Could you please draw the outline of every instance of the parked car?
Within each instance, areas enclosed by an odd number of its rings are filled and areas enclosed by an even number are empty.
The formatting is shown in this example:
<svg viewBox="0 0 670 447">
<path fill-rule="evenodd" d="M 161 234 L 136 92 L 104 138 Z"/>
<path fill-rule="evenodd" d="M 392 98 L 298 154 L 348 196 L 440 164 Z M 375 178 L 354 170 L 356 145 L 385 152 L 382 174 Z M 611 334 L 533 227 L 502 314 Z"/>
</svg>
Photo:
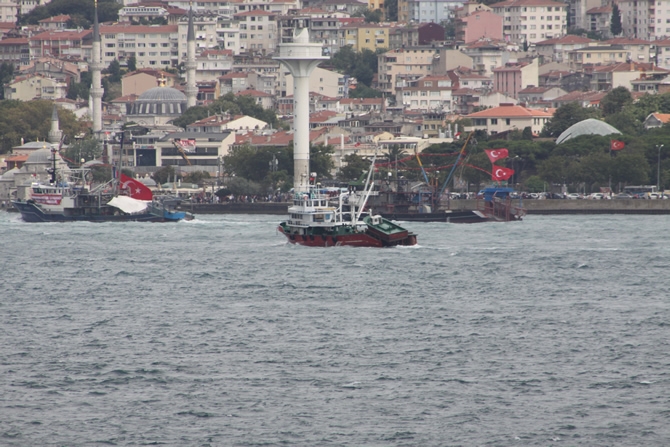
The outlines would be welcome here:
<svg viewBox="0 0 670 447">
<path fill-rule="evenodd" d="M 591 193 L 586 197 L 587 199 L 596 200 L 604 199 L 605 197 L 606 196 L 602 193 Z"/>
<path fill-rule="evenodd" d="M 620 193 L 613 196 L 614 199 L 633 199 L 633 196 L 629 194 L 624 193 Z"/>
<path fill-rule="evenodd" d="M 576 193 L 570 193 L 565 197 L 568 199 L 573 199 L 573 200 L 577 199 L 581 199 L 585 198 L 580 194 Z"/>
</svg>

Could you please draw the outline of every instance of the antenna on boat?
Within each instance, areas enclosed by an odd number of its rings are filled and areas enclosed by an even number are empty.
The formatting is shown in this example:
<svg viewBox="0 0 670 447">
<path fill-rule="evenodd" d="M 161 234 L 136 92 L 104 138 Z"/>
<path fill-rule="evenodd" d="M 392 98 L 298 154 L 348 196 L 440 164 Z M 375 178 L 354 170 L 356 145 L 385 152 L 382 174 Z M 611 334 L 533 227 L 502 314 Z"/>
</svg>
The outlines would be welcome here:
<svg viewBox="0 0 670 447">
<path fill-rule="evenodd" d="M 365 197 L 362 203 L 359 207 L 354 217 L 355 217 L 354 222 L 358 222 L 359 219 L 364 209 L 372 189 L 372 186 L 370 182 L 372 175 L 374 171 L 374 167 L 376 159 L 376 153 L 371 162 L 371 166 L 367 177 L 364 190 L 365 192 Z"/>
</svg>

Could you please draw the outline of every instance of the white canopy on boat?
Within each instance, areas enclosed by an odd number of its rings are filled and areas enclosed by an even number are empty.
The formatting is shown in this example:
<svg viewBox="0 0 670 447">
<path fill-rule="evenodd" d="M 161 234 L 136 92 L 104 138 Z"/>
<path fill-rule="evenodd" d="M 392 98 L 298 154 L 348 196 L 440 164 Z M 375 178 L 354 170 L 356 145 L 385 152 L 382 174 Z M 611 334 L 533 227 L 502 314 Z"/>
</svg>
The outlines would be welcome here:
<svg viewBox="0 0 670 447">
<path fill-rule="evenodd" d="M 117 208 L 126 213 L 133 214 L 139 213 L 145 211 L 148 206 L 149 201 L 144 201 L 135 199 L 128 196 L 117 196 L 108 202 L 108 205 L 113 206 Z"/>
</svg>

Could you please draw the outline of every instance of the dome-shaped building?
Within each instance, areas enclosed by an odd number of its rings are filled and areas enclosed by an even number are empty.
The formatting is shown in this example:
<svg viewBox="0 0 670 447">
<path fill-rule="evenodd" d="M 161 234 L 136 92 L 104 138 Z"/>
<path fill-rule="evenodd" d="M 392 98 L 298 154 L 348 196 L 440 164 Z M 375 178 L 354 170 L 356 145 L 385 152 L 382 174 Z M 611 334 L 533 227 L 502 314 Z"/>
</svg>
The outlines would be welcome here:
<svg viewBox="0 0 670 447">
<path fill-rule="evenodd" d="M 579 122 L 571 126 L 559 135 L 556 141 L 556 144 L 560 144 L 573 138 L 583 135 L 602 135 L 602 136 L 614 134 L 622 134 L 617 129 L 603 121 L 591 118 Z"/>
<path fill-rule="evenodd" d="M 131 121 L 143 126 L 160 126 L 168 124 L 174 119 L 182 115 L 186 110 L 187 99 L 184 93 L 176 89 L 162 85 L 150 89 L 141 94 L 134 103 L 127 105 L 127 121 Z"/>
</svg>

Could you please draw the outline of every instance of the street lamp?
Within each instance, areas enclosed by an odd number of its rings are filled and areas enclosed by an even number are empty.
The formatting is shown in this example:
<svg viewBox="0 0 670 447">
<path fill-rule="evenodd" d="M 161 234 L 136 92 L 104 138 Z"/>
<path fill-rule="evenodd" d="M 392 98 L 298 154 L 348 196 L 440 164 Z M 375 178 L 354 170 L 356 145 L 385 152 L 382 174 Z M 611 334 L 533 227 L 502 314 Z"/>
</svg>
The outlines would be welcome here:
<svg viewBox="0 0 670 447">
<path fill-rule="evenodd" d="M 658 151 L 658 155 L 657 172 L 657 192 L 660 192 L 660 157 L 661 149 L 665 146 L 663 144 L 657 145 L 656 146 Z"/>
</svg>

